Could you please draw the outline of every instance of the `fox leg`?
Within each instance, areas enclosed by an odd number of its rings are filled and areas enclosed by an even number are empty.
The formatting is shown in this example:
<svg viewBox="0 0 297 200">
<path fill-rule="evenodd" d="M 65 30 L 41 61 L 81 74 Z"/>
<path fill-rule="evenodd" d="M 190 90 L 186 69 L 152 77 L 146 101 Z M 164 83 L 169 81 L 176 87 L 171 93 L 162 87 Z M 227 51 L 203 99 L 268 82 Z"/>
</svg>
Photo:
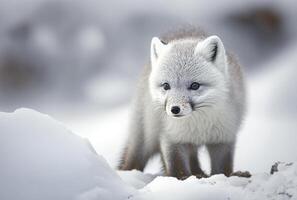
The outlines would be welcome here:
<svg viewBox="0 0 297 200">
<path fill-rule="evenodd" d="M 181 179 L 185 178 L 191 175 L 191 170 L 189 156 L 189 150 L 186 145 L 178 144 L 173 144 L 166 140 L 161 140 L 161 148 L 160 146 L 161 152 L 161 157 L 164 167 L 166 176 L 172 176 Z"/>
<path fill-rule="evenodd" d="M 148 156 L 147 156 L 140 150 L 140 146 L 139 145 L 133 146 L 127 145 L 124 150 L 118 169 L 121 170 L 130 170 L 135 169 L 141 171 L 143 171 L 146 164 L 148 160 Z"/>
<path fill-rule="evenodd" d="M 220 174 L 222 173 L 226 175 L 226 176 L 230 176 L 230 175 L 233 171 L 233 164 L 234 148 L 234 144 L 232 143 L 228 144 L 208 144 L 207 147 L 210 157 L 211 163 L 211 174 Z"/>
<path fill-rule="evenodd" d="M 123 151 L 120 163 L 118 167 L 119 170 L 130 170 L 135 169 L 140 171 L 144 171 L 143 170 L 150 156 L 149 155 L 145 148 L 143 131 L 141 127 L 140 126 L 138 127 L 134 127 L 131 133 L 128 138 L 124 151 Z"/>
<path fill-rule="evenodd" d="M 189 144 L 188 146 L 189 150 L 190 162 L 190 166 L 192 175 L 196 175 L 198 177 L 206 177 L 205 173 L 204 173 L 200 167 L 200 163 L 199 162 L 197 153 L 198 149 L 199 148 L 195 145 L 193 145 Z"/>
</svg>

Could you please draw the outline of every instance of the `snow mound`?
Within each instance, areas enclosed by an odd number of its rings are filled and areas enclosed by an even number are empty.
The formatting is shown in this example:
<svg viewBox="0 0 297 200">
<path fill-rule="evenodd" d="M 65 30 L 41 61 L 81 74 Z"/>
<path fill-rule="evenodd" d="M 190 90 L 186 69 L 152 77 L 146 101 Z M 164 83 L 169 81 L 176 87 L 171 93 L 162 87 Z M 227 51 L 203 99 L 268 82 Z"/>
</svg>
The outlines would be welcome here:
<svg viewBox="0 0 297 200">
<path fill-rule="evenodd" d="M 158 175 L 147 174 L 141 172 L 137 170 L 132 170 L 130 171 L 118 171 L 118 173 L 123 180 L 123 181 L 137 189 L 140 189 L 144 187 L 149 183 L 154 180 L 154 178 Z"/>
<path fill-rule="evenodd" d="M 64 200 L 119 199 L 124 199 L 134 192 L 133 188 L 126 185 L 117 174 L 108 165 L 104 159 L 96 154 L 87 140 L 85 140 L 69 131 L 61 124 L 50 118 L 50 117 L 28 109 L 20 109 L 12 113 L 0 113 L 0 157 L 1 161 L 0 176 L 0 199 L 7 200 Z"/>
<path fill-rule="evenodd" d="M 134 198 L 140 200 L 168 199 L 173 200 L 178 200 L 182 199 L 189 200 L 227 200 L 273 200 L 278 199 L 282 200 L 289 199 L 297 199 L 297 164 L 283 164 L 278 167 L 278 171 L 272 174 L 266 173 L 254 174 L 251 178 L 233 177 L 227 177 L 223 175 L 215 175 L 208 178 L 197 179 L 196 177 L 190 177 L 184 181 L 180 181 L 175 178 L 169 177 L 158 177 L 141 190 L 139 192 Z"/>
</svg>

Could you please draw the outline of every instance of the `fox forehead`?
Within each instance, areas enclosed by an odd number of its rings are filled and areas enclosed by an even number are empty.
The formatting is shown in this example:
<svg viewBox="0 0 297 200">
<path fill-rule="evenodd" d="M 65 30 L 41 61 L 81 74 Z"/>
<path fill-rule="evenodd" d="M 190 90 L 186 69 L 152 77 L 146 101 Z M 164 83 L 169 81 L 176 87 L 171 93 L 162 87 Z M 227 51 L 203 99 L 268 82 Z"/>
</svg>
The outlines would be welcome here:
<svg viewBox="0 0 297 200">
<path fill-rule="evenodd" d="M 207 64 L 206 59 L 204 58 L 200 55 L 195 54 L 195 48 L 197 44 L 197 41 L 187 40 L 182 40 L 180 41 L 175 41 L 171 43 L 168 44 L 169 46 L 168 50 L 163 53 L 160 57 L 158 64 L 158 68 L 161 70 L 165 70 L 169 71 L 171 70 L 175 72 L 180 72 L 184 71 L 186 72 L 194 68 L 195 70 L 199 70 L 199 69 Z"/>
<path fill-rule="evenodd" d="M 166 50 L 160 58 L 160 60 L 159 64 L 167 64 L 177 67 L 177 68 L 182 69 L 195 63 L 198 57 L 194 55 L 195 45 L 196 47 L 197 42 L 191 41 L 180 41 L 178 42 L 169 43 L 170 47 L 167 52 Z"/>
<path fill-rule="evenodd" d="M 209 67 L 204 59 L 197 56 L 192 55 L 192 56 L 187 55 L 181 56 L 177 56 L 176 52 L 168 52 L 161 60 L 157 69 L 154 69 L 154 79 L 159 82 L 169 82 L 177 84 L 183 84 L 186 82 L 191 82 L 195 81 L 204 82 L 208 82 L 212 80 L 217 78 L 216 69 Z"/>
</svg>

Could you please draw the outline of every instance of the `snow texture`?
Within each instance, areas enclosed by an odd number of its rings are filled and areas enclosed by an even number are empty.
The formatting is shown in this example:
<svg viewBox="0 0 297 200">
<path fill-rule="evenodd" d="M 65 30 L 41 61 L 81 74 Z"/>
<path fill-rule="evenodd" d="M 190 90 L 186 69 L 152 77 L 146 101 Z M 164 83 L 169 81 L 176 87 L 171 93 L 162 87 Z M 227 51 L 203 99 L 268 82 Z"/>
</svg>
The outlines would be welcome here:
<svg viewBox="0 0 297 200">
<path fill-rule="evenodd" d="M 130 187 L 126 186 L 116 173 L 111 169 L 103 158 L 97 155 L 88 141 L 70 132 L 61 124 L 52 119 L 48 116 L 29 109 L 20 109 L 12 113 L 0 113 L 0 156 L 1 160 L 0 177 L 0 200 L 7 200 L 81 200 L 104 199 L 124 199 L 130 195 L 134 190 Z"/>
<path fill-rule="evenodd" d="M 118 173 L 123 180 L 128 184 L 132 186 L 137 189 L 140 189 L 144 187 L 149 183 L 154 180 L 157 176 L 158 175 L 146 174 L 145 174 L 141 172 L 136 170 L 131 170 L 133 171 L 118 171 Z"/>
<path fill-rule="evenodd" d="M 158 199 L 169 199 L 174 200 L 185 199 L 189 200 L 193 199 L 206 200 L 262 200 L 283 199 L 281 200 L 290 199 L 297 199 L 297 166 L 292 164 L 279 164 L 279 171 L 271 175 L 268 173 L 264 173 L 254 174 L 251 178 L 233 177 L 228 178 L 223 175 L 215 175 L 209 178 L 198 179 L 194 177 L 190 177 L 184 181 L 180 181 L 174 178 L 166 177 L 158 177 L 141 190 L 135 199 L 149 200 Z"/>
</svg>

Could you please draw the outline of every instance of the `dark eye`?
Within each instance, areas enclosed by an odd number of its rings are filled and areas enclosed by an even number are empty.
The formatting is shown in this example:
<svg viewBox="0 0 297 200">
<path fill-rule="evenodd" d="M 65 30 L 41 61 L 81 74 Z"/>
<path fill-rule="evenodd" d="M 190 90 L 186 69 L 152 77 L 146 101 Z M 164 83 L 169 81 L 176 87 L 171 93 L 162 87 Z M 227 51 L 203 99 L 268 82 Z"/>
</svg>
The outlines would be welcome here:
<svg viewBox="0 0 297 200">
<path fill-rule="evenodd" d="M 162 86 L 164 90 L 170 90 L 170 85 L 167 83 L 163 83 Z"/>
<path fill-rule="evenodd" d="M 191 84 L 189 89 L 192 90 L 198 90 L 200 86 L 200 84 L 196 82 L 194 82 Z"/>
</svg>

